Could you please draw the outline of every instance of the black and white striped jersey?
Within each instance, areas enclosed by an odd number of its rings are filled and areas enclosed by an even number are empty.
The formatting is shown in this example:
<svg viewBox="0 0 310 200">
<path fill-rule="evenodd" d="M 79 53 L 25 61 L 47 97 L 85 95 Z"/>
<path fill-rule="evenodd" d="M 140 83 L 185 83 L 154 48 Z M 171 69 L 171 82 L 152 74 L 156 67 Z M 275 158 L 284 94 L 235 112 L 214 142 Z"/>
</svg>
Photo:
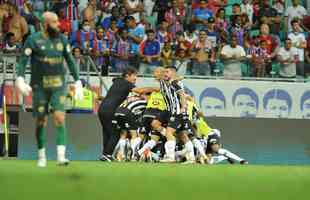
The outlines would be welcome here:
<svg viewBox="0 0 310 200">
<path fill-rule="evenodd" d="M 182 82 L 178 81 L 172 81 L 171 83 L 167 81 L 161 80 L 160 81 L 160 90 L 162 94 L 163 95 L 167 106 L 167 110 L 173 115 L 177 115 L 181 114 L 181 103 L 180 92 L 184 91 L 183 85 Z"/>
<path fill-rule="evenodd" d="M 129 97 L 118 107 L 122 108 L 126 108 L 131 111 L 134 115 L 140 115 L 145 111 L 147 104 L 147 100 L 140 97 L 134 96 L 133 97 Z"/>
</svg>

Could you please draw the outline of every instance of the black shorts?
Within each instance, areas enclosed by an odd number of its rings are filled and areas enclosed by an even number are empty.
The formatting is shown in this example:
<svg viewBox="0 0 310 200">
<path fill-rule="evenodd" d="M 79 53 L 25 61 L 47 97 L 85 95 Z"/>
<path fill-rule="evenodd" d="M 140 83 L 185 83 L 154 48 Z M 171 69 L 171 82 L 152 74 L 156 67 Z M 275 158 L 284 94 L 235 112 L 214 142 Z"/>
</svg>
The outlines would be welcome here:
<svg viewBox="0 0 310 200">
<path fill-rule="evenodd" d="M 159 120 L 162 124 L 163 126 L 168 123 L 167 122 L 169 118 L 169 115 L 167 111 L 163 111 L 158 109 L 146 109 L 143 114 L 143 125 L 146 127 L 150 128 L 151 123 L 154 119 Z"/>
<path fill-rule="evenodd" d="M 114 118 L 112 122 L 117 129 L 120 130 L 137 130 L 139 126 L 138 118 L 129 110 L 126 108 L 119 108 L 115 111 L 114 116 Z"/>
<path fill-rule="evenodd" d="M 171 115 L 168 121 L 168 123 L 167 127 L 168 127 L 172 128 L 176 130 L 176 133 L 183 132 L 181 131 L 186 131 L 189 133 L 187 134 L 192 134 L 193 132 L 191 124 L 189 120 L 184 120 L 182 114 L 178 114 L 180 115 Z"/>
</svg>

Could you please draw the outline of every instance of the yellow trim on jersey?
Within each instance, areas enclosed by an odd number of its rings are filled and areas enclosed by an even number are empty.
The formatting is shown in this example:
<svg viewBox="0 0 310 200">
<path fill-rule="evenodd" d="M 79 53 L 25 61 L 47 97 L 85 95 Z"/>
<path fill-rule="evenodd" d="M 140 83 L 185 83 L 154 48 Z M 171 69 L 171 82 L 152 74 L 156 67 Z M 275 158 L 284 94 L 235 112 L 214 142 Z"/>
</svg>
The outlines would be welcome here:
<svg viewBox="0 0 310 200">
<path fill-rule="evenodd" d="M 195 122 L 197 129 L 197 136 L 200 137 L 207 137 L 210 133 L 212 130 L 212 129 L 207 123 L 204 119 L 203 117 L 199 117 L 199 119 Z"/>
<path fill-rule="evenodd" d="M 153 109 L 157 109 L 163 111 L 167 109 L 165 101 L 163 95 L 159 92 L 152 92 L 148 100 L 146 108 L 149 109 L 149 108 Z"/>
</svg>

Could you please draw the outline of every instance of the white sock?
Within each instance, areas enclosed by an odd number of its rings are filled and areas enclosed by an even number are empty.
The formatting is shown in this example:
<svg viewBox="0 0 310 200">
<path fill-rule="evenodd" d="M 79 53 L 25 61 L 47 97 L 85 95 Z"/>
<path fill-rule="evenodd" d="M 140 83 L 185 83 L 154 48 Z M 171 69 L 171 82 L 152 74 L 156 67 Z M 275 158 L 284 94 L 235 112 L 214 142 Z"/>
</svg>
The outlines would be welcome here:
<svg viewBox="0 0 310 200">
<path fill-rule="evenodd" d="M 138 137 L 132 140 L 131 141 L 131 148 L 135 153 L 138 146 L 139 146 L 142 140 L 140 137 Z"/>
<path fill-rule="evenodd" d="M 185 148 L 188 154 L 189 158 L 187 159 L 191 160 L 195 160 L 194 147 L 191 141 L 189 141 L 185 144 Z"/>
<path fill-rule="evenodd" d="M 227 157 L 223 155 L 220 155 L 216 156 L 212 156 L 209 162 L 209 164 L 216 164 L 221 162 L 228 159 L 227 158 Z"/>
<path fill-rule="evenodd" d="M 57 145 L 57 156 L 58 160 L 65 160 L 65 156 L 66 146 L 64 145 Z"/>
<path fill-rule="evenodd" d="M 200 155 L 204 157 L 206 157 L 206 155 L 203 147 L 201 143 L 198 139 L 194 138 L 192 141 L 195 148 L 198 150 L 199 154 Z"/>
<path fill-rule="evenodd" d="M 147 149 L 151 150 L 152 149 L 156 146 L 157 142 L 156 141 L 151 139 L 151 140 L 148 141 L 138 152 L 139 155 L 142 155 L 145 150 Z"/>
<path fill-rule="evenodd" d="M 165 143 L 165 148 L 166 156 L 169 158 L 174 160 L 175 158 L 175 153 L 176 141 L 174 140 L 170 140 Z"/>
<path fill-rule="evenodd" d="M 233 159 L 235 161 L 239 162 L 243 160 L 245 160 L 241 158 L 235 154 L 225 149 L 221 148 L 222 149 L 219 149 L 218 153 L 227 157 L 228 158 Z"/>
<path fill-rule="evenodd" d="M 42 148 L 38 150 L 38 159 L 46 159 L 46 153 L 45 148 Z"/>
<path fill-rule="evenodd" d="M 125 153 L 126 143 L 126 139 L 120 139 L 119 142 L 119 150 L 123 155 Z"/>
</svg>

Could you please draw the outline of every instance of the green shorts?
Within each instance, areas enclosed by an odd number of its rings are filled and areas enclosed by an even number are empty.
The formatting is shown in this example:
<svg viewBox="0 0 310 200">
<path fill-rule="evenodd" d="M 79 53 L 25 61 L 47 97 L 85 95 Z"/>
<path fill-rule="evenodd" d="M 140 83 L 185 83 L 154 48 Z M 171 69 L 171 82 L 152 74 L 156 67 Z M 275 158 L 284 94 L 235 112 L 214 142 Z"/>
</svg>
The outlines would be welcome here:
<svg viewBox="0 0 310 200">
<path fill-rule="evenodd" d="M 48 89 L 38 88 L 34 89 L 32 97 L 33 97 L 32 102 L 33 100 L 33 116 L 36 117 L 41 117 L 45 116 L 49 114 L 49 112 L 54 112 L 56 111 L 65 112 L 65 103 L 67 94 L 67 90 L 65 86 L 60 88 Z"/>
</svg>

